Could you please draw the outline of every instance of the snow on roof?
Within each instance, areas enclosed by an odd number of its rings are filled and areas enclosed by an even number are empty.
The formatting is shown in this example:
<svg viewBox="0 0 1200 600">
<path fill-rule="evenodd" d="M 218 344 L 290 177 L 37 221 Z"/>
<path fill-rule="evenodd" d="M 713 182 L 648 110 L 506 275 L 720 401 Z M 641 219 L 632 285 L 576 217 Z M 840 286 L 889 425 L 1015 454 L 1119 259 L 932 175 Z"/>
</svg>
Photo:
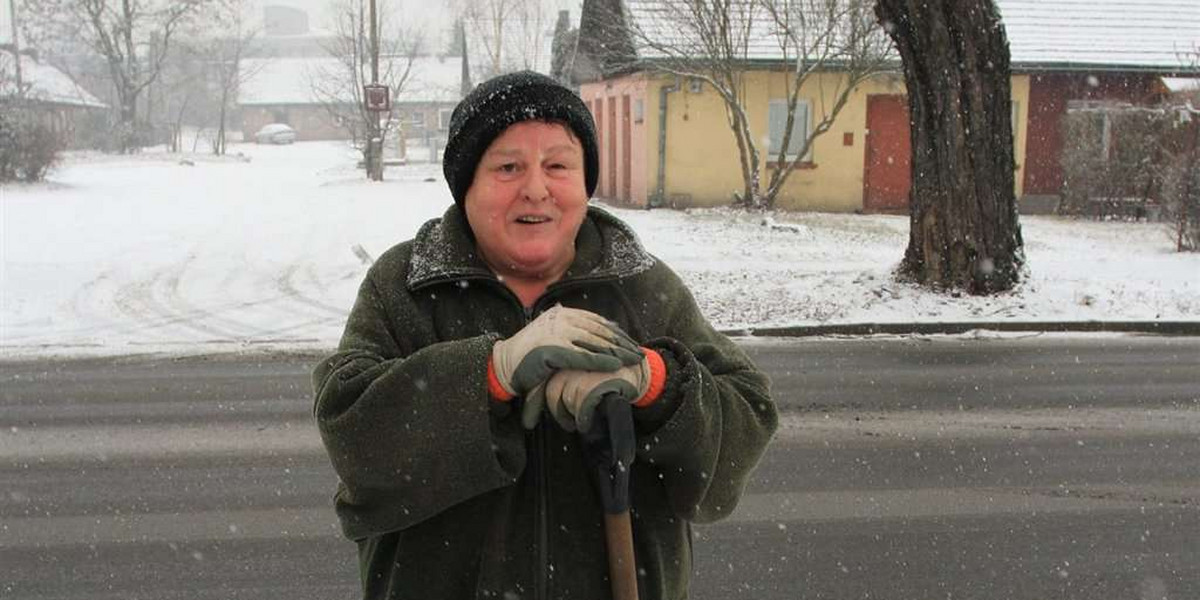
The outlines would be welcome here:
<svg viewBox="0 0 1200 600">
<path fill-rule="evenodd" d="M 414 62 L 409 82 L 394 101 L 399 102 L 446 102 L 457 103 L 461 98 L 461 77 L 462 61 L 461 57 L 420 57 Z"/>
<path fill-rule="evenodd" d="M 23 86 L 28 86 L 25 97 L 32 100 L 46 103 L 70 106 L 96 108 L 107 108 L 107 105 L 79 86 L 67 75 L 53 66 L 38 61 L 27 55 L 22 55 L 20 65 Z M 15 69 L 12 52 L 0 52 L 0 71 L 4 76 L 0 78 L 0 96 L 7 96 L 16 93 Z"/>
<path fill-rule="evenodd" d="M 630 20 L 641 33 L 632 40 L 643 58 L 686 57 L 703 56 L 707 49 L 697 43 L 695 34 L 682 31 L 679 23 L 688 23 L 692 17 L 690 6 L 685 2 L 676 1 L 662 2 L 658 0 L 626 0 Z M 734 31 L 749 31 L 745 37 L 747 57 L 752 60 L 778 60 L 781 56 L 781 35 L 771 16 L 756 3 L 749 0 L 732 0 L 728 5 L 730 23 L 729 28 Z M 796 13 L 811 13 L 798 5 L 792 9 Z"/>
<path fill-rule="evenodd" d="M 240 86 L 239 105 L 318 104 L 320 100 L 313 90 L 314 85 L 319 85 L 344 68 L 338 59 L 331 57 L 279 57 L 245 59 L 245 69 L 253 74 Z M 456 103 L 460 98 L 460 81 L 461 61 L 460 57 L 417 57 L 413 62 L 409 78 L 400 94 L 392 99 L 397 103 Z M 353 95 L 349 89 L 339 96 L 344 102 L 353 102 Z M 397 68 L 403 64 L 404 59 L 397 59 Z"/>
<path fill-rule="evenodd" d="M 242 105 L 265 104 L 305 104 L 316 103 L 317 99 L 311 89 L 311 80 L 326 69 L 335 67 L 337 63 L 333 58 L 290 58 L 248 58 L 243 60 L 241 64 L 243 71 L 250 73 L 247 78 L 239 87 L 238 103 Z"/>
<path fill-rule="evenodd" d="M 1066 67 L 1080 65 L 1177 69 L 1197 67 L 1194 56 L 1189 60 L 1186 54 L 1200 52 L 1200 3 L 1195 0 L 998 0 L 1010 42 L 1013 65 Z"/>
<path fill-rule="evenodd" d="M 1178 71 L 1198 68 L 1196 62 L 1200 53 L 1200 0 L 995 0 L 1003 18 L 1010 44 L 1011 62 L 1015 69 L 1122 68 Z M 630 18 L 654 39 L 669 40 L 680 35 L 671 18 L 669 4 L 656 0 L 626 0 Z M 760 8 L 751 25 L 747 54 L 751 60 L 778 60 L 782 56 L 777 34 L 769 16 Z M 652 49 L 643 47 L 638 50 L 643 58 L 662 57 Z M 736 9 L 744 4 L 736 1 L 730 4 Z"/>
<path fill-rule="evenodd" d="M 1161 80 L 1170 93 L 1178 93 L 1195 92 L 1200 91 L 1200 78 L 1163 77 Z"/>
</svg>

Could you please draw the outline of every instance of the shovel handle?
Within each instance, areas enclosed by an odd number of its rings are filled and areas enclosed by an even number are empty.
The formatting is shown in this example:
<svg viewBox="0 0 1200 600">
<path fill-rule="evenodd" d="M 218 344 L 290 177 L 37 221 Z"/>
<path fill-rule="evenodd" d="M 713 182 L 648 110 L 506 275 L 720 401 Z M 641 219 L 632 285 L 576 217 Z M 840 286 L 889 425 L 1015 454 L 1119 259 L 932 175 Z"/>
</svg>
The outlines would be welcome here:
<svg viewBox="0 0 1200 600">
<path fill-rule="evenodd" d="M 605 514 L 605 527 L 613 600 L 638 600 L 637 574 L 634 559 L 630 513 L 626 511 L 616 514 Z"/>
</svg>

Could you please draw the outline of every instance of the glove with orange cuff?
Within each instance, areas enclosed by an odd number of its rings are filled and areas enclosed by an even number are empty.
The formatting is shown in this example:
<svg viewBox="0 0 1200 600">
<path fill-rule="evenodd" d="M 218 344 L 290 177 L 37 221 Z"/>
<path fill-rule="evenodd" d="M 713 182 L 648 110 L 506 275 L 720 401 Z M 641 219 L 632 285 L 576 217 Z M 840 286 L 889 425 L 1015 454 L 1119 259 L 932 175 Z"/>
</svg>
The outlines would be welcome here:
<svg viewBox="0 0 1200 600">
<path fill-rule="evenodd" d="M 644 360 L 636 343 L 614 324 L 601 316 L 586 310 L 556 306 L 543 313 L 511 337 L 495 342 L 488 366 L 489 390 L 494 398 L 506 401 L 515 397 L 528 395 L 554 372 L 561 369 L 576 369 L 594 371 L 615 371 L 626 365 L 635 365 Z"/>
<path fill-rule="evenodd" d="M 662 358 L 654 349 L 642 348 L 645 357 L 637 364 L 620 368 L 616 371 L 604 372 L 573 370 L 561 370 L 552 375 L 543 387 L 533 393 L 543 395 L 546 408 L 564 430 L 585 432 L 590 429 L 596 407 L 607 394 L 617 394 L 637 408 L 647 407 L 654 403 L 662 393 L 667 379 L 666 367 Z M 530 428 L 536 423 L 535 419 L 524 419 L 525 427 Z"/>
</svg>

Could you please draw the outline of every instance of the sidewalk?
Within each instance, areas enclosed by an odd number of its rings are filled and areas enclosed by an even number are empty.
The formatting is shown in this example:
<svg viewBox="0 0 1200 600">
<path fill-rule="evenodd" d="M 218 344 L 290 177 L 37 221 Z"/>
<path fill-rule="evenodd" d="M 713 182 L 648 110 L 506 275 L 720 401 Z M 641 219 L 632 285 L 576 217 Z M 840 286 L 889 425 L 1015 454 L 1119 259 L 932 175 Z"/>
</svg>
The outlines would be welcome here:
<svg viewBox="0 0 1200 600">
<path fill-rule="evenodd" d="M 958 335 L 973 331 L 1019 332 L 1088 333 L 1106 332 L 1180 336 L 1200 336 L 1200 321 L 992 321 L 988 322 L 922 322 L 864 323 L 730 329 L 721 330 L 727 335 L 753 337 L 794 337 L 892 335 Z"/>
</svg>

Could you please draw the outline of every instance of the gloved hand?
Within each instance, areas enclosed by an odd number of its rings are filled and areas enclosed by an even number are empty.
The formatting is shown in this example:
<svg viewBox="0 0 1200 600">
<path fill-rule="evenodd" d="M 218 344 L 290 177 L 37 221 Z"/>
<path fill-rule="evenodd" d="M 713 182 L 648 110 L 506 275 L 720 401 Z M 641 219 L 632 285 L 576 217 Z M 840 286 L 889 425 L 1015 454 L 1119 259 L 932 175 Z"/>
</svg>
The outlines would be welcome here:
<svg viewBox="0 0 1200 600">
<path fill-rule="evenodd" d="M 555 306 L 540 315 L 510 338 L 496 342 L 492 351 L 492 365 L 497 380 L 505 391 L 515 396 L 525 396 L 558 369 L 575 369 L 591 371 L 614 371 L 625 365 L 637 364 L 644 358 L 639 346 L 614 324 L 601 316 L 585 310 Z"/>
<path fill-rule="evenodd" d="M 564 430 L 586 432 L 590 429 L 596 408 L 607 394 L 616 394 L 629 403 L 634 403 L 645 395 L 651 384 L 650 358 L 646 356 L 637 364 L 623 367 L 613 372 L 593 372 L 574 370 L 564 370 L 553 374 L 539 393 L 544 395 L 547 409 Z"/>
</svg>

